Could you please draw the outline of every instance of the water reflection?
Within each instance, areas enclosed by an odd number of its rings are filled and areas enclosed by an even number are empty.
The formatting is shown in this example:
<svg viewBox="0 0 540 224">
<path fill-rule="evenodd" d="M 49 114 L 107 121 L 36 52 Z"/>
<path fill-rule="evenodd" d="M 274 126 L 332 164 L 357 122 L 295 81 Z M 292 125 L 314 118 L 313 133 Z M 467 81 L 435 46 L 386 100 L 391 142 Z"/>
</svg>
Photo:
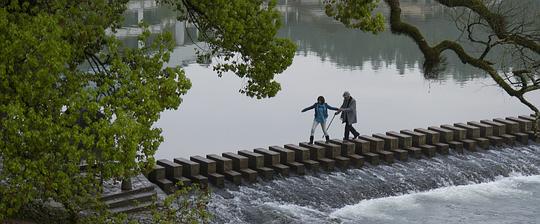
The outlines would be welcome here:
<svg viewBox="0 0 540 224">
<path fill-rule="evenodd" d="M 190 24 L 175 20 L 176 15 L 170 10 L 157 6 L 154 1 L 132 1 L 126 14 L 125 27 L 117 34 L 131 47 L 137 47 L 136 33 L 141 31 L 135 26 L 140 20 L 148 23 L 153 32 L 169 31 L 173 33 L 177 46 L 171 57 L 171 65 L 182 65 L 194 85 L 178 110 L 164 112 L 157 126 L 163 129 L 165 140 L 156 154 L 157 158 L 169 158 L 232 151 L 307 141 L 313 113 L 300 113 L 301 109 L 313 103 L 318 95 L 324 95 L 330 104 L 337 105 L 341 100 L 341 93 L 348 89 L 357 100 L 359 115 L 358 131 L 365 134 L 451 123 L 528 113 L 528 109 L 507 95 L 482 73 L 462 64 L 451 54 L 448 58 L 448 70 L 437 80 L 426 80 L 419 68 L 422 60 L 419 50 L 408 38 L 385 33 L 376 36 L 349 29 L 325 16 L 321 8 L 322 0 L 281 1 L 278 8 L 283 14 L 284 25 L 278 34 L 296 41 L 298 48 L 292 66 L 276 77 L 284 89 L 274 98 L 261 100 L 251 99 L 238 93 L 244 81 L 231 73 L 219 79 L 210 67 L 195 64 L 195 49 L 202 44 L 197 39 L 197 30 Z M 445 10 L 430 1 L 405 1 L 404 6 L 405 20 L 420 26 L 431 42 L 459 34 L 445 17 Z M 335 121 L 328 133 L 333 137 L 342 137 L 342 125 Z M 529 95 L 534 103 L 540 103 L 540 94 Z"/>
</svg>

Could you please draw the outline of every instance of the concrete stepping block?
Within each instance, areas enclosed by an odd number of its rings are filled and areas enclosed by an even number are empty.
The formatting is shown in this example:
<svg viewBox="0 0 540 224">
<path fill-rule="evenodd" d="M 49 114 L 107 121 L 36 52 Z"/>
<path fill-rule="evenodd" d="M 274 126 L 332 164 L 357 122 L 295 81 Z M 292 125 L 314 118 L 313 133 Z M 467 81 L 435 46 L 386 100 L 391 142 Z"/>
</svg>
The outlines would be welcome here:
<svg viewBox="0 0 540 224">
<path fill-rule="evenodd" d="M 380 163 L 380 156 L 377 154 L 369 152 L 365 153 L 362 154 L 366 161 L 375 166 L 379 165 Z"/>
<path fill-rule="evenodd" d="M 503 138 L 496 136 L 487 136 L 486 138 L 489 140 L 491 145 L 496 146 L 500 146 L 504 144 L 504 142 Z"/>
<path fill-rule="evenodd" d="M 481 120 L 480 123 L 492 126 L 493 130 L 493 136 L 497 136 L 499 137 L 504 134 L 506 134 L 506 125 L 501 123 L 490 120 Z"/>
<path fill-rule="evenodd" d="M 351 166 L 356 168 L 360 168 L 364 165 L 365 161 L 365 157 L 357 154 L 353 154 L 346 157 L 350 159 L 350 164 Z"/>
<path fill-rule="evenodd" d="M 350 159 L 346 157 L 341 156 L 337 156 L 333 158 L 335 160 L 336 166 L 342 169 L 344 169 L 348 168 L 348 167 L 350 163 Z"/>
<path fill-rule="evenodd" d="M 338 139 L 332 139 L 328 142 L 330 143 L 338 145 L 341 147 L 341 156 L 348 157 L 351 155 L 355 154 L 356 149 L 355 151 L 356 146 L 355 143 L 349 141 L 345 141 Z"/>
<path fill-rule="evenodd" d="M 518 133 L 519 131 L 519 123 L 512 121 L 500 118 L 497 118 L 492 120 L 495 121 L 499 123 L 504 124 L 506 127 L 506 134 L 511 134 Z"/>
<path fill-rule="evenodd" d="M 241 177 L 249 183 L 255 183 L 257 182 L 258 172 L 254 170 L 247 168 L 245 169 L 240 169 L 238 172 L 243 176 Z"/>
<path fill-rule="evenodd" d="M 176 189 L 174 183 L 171 181 L 167 179 L 156 179 L 154 183 L 160 187 L 166 194 L 170 194 L 174 193 Z"/>
<path fill-rule="evenodd" d="M 400 133 L 403 134 L 408 135 L 412 137 L 412 144 L 414 147 L 418 147 L 426 144 L 426 135 L 421 133 L 409 130 L 401 130 Z"/>
<path fill-rule="evenodd" d="M 449 153 L 449 145 L 444 143 L 437 143 L 433 145 L 435 146 L 438 153 L 444 155 L 448 155 Z"/>
<path fill-rule="evenodd" d="M 191 177 L 195 176 L 200 174 L 200 164 L 186 159 L 184 158 L 174 158 L 174 162 L 179 164 L 182 165 L 182 174 L 183 176 L 191 179 Z"/>
<path fill-rule="evenodd" d="M 255 151 L 253 152 L 263 155 L 264 161 L 264 166 L 269 167 L 271 167 L 275 165 L 280 164 L 280 154 L 276 152 L 271 151 L 267 149 L 259 148 L 257 148 L 253 150 Z"/>
<path fill-rule="evenodd" d="M 325 157 L 330 159 L 334 159 L 339 156 L 341 155 L 341 148 L 339 145 L 331 143 L 327 143 L 324 141 L 316 141 L 315 144 L 318 145 L 319 145 L 325 148 Z"/>
<path fill-rule="evenodd" d="M 299 175 L 304 175 L 305 173 L 305 165 L 298 162 L 295 162 L 295 152 L 291 150 L 287 149 L 277 146 L 270 146 L 268 150 L 279 153 L 280 157 L 280 162 L 285 165 L 289 167 L 292 171 Z"/>
<path fill-rule="evenodd" d="M 304 147 L 310 150 L 310 154 L 311 160 L 313 160 L 317 161 L 323 158 L 325 158 L 325 148 L 321 146 L 313 144 L 305 143 L 307 142 L 303 142 L 299 144 L 301 145 L 299 146 Z"/>
<path fill-rule="evenodd" d="M 264 166 L 273 169 L 275 172 L 280 174 L 284 176 L 289 176 L 289 167 L 283 164 L 281 164 L 280 159 L 280 154 L 276 152 L 261 148 L 256 148 L 258 149 L 254 149 L 254 152 L 263 155 L 264 159 Z"/>
<path fill-rule="evenodd" d="M 398 147 L 404 149 L 406 149 L 412 147 L 412 137 L 408 135 L 407 135 L 392 131 L 388 131 L 390 132 L 386 132 L 386 135 L 398 138 Z"/>
<path fill-rule="evenodd" d="M 402 161 L 407 161 L 408 159 L 408 151 L 401 149 L 394 149 L 389 151 L 394 154 L 395 159 Z"/>
<path fill-rule="evenodd" d="M 159 179 L 165 179 L 166 175 L 166 172 L 165 167 L 164 167 L 160 165 L 154 165 L 154 166 L 150 172 L 148 173 L 148 177 L 149 181 L 153 182 L 154 183 Z"/>
<path fill-rule="evenodd" d="M 206 158 L 212 160 L 216 162 L 216 172 L 222 174 L 226 171 L 228 171 L 232 170 L 233 166 L 232 164 L 232 160 L 228 158 L 223 157 L 215 154 L 210 154 L 206 155 Z"/>
<path fill-rule="evenodd" d="M 226 177 L 224 178 L 236 185 L 240 185 L 241 183 L 242 174 L 238 172 L 232 170 L 233 166 L 233 163 L 231 159 L 227 158 L 214 154 L 210 154 L 205 156 L 208 158 L 216 162 L 216 172 Z"/>
<path fill-rule="evenodd" d="M 532 130 L 532 124 L 534 123 L 528 120 L 515 117 L 506 117 L 506 120 L 510 120 L 511 121 L 516 122 L 519 124 L 519 128 L 520 132 L 525 133 Z"/>
<path fill-rule="evenodd" d="M 232 163 L 233 170 L 238 172 L 243 176 L 241 177 L 249 183 L 253 183 L 257 182 L 257 178 L 258 174 L 257 171 L 248 168 L 248 158 L 231 152 L 226 152 L 228 153 L 222 153 L 222 156 L 226 158 L 231 159 Z"/>
<path fill-rule="evenodd" d="M 420 145 L 419 147 L 422 151 L 425 156 L 428 157 L 434 157 L 436 153 L 436 147 L 434 146 L 423 144 L 425 145 Z"/>
<path fill-rule="evenodd" d="M 421 159 L 422 157 L 422 149 L 415 147 L 411 147 L 403 149 L 408 151 L 408 155 L 413 158 L 417 159 Z"/>
<path fill-rule="evenodd" d="M 450 148 L 458 153 L 464 153 L 464 147 L 462 142 L 456 141 L 450 141 L 452 142 L 448 142 Z"/>
<path fill-rule="evenodd" d="M 383 161 L 389 164 L 395 163 L 394 162 L 394 155 L 393 155 L 394 153 L 387 151 L 383 150 L 376 153 L 379 154 L 380 158 L 382 158 Z"/>
<path fill-rule="evenodd" d="M 298 162 L 302 162 L 306 160 L 310 160 L 310 150 L 304 147 L 292 144 L 287 144 L 283 146 L 286 147 L 284 148 L 291 150 L 295 153 L 295 161 Z"/>
<path fill-rule="evenodd" d="M 504 134 L 500 136 L 502 138 L 504 143 L 508 145 L 514 145 L 516 141 L 516 136 L 507 134 Z"/>
<path fill-rule="evenodd" d="M 383 150 L 384 148 L 384 141 L 380 139 L 365 135 L 361 135 L 360 137 L 359 135 L 359 139 L 369 142 L 370 146 L 370 152 L 371 152 L 375 153 Z"/>
<path fill-rule="evenodd" d="M 434 131 L 439 133 L 439 142 L 446 143 L 453 141 L 454 132 L 451 130 L 450 130 L 443 128 L 434 126 L 430 126 L 429 128 L 428 126 L 428 130 Z"/>
<path fill-rule="evenodd" d="M 465 129 L 467 134 L 466 133 L 467 138 L 472 139 L 480 138 L 480 128 L 470 125 L 469 125 L 462 123 L 455 123 L 454 126 Z"/>
<path fill-rule="evenodd" d="M 489 125 L 474 121 L 470 121 L 466 123 L 471 126 L 478 127 L 480 130 L 480 137 L 487 138 L 485 137 L 493 136 L 493 127 Z"/>
<path fill-rule="evenodd" d="M 216 173 L 216 162 L 213 160 L 208 159 L 200 156 L 191 156 L 190 160 L 200 164 L 200 174 L 208 178 L 209 182 L 217 187 L 221 187 L 220 188 L 224 187 L 224 181 L 225 177 L 223 175 Z"/>
<path fill-rule="evenodd" d="M 413 130 L 416 132 L 421 133 L 426 135 L 426 143 L 432 145 L 439 143 L 440 135 L 439 133 L 435 131 L 422 128 L 417 128 Z"/>
<path fill-rule="evenodd" d="M 473 152 L 477 151 L 476 146 L 476 141 L 468 139 L 465 139 L 460 141 L 463 143 L 465 149 L 466 149 Z"/>
<path fill-rule="evenodd" d="M 272 179 L 274 173 L 273 169 L 264 166 L 264 156 L 261 154 L 253 152 L 246 150 L 241 150 L 237 152 L 239 153 L 237 154 L 244 156 L 248 158 L 248 167 L 258 172 L 259 176 L 266 180 Z"/>
<path fill-rule="evenodd" d="M 317 161 L 324 170 L 329 171 L 330 171 L 334 170 L 335 166 L 335 161 L 331 159 L 326 158 L 325 155 L 325 151 L 326 151 L 325 147 L 319 146 L 320 145 L 311 144 L 304 142 L 302 142 L 301 144 L 300 142 L 300 146 L 310 149 L 310 152 L 311 160 Z"/>
<path fill-rule="evenodd" d="M 349 159 L 349 165 L 350 165 L 357 168 L 362 167 L 364 163 L 364 157 L 355 153 L 356 151 L 356 144 L 350 141 L 345 141 L 338 139 L 331 139 L 330 142 L 331 143 L 341 146 L 341 156 L 342 156 Z"/>
<path fill-rule="evenodd" d="M 490 142 L 489 139 L 485 138 L 475 138 L 474 140 L 476 141 L 478 146 L 483 149 L 489 149 Z"/>
<path fill-rule="evenodd" d="M 182 166 L 179 164 L 178 164 L 166 159 L 161 159 L 156 161 L 157 165 L 164 167 L 165 171 L 165 178 L 166 178 L 172 181 L 172 178 L 182 177 Z"/>
<path fill-rule="evenodd" d="M 528 144 L 529 136 L 530 135 L 523 133 L 519 132 L 517 133 L 513 133 L 512 135 L 516 136 L 516 140 L 522 144 L 526 145 Z"/>
<path fill-rule="evenodd" d="M 454 135 L 453 140 L 456 141 L 460 141 L 466 138 L 467 132 L 465 129 L 453 126 L 453 125 L 446 124 L 444 125 L 439 126 L 441 127 L 450 130 L 454 132 Z"/>
<path fill-rule="evenodd" d="M 361 155 L 361 154 L 370 152 L 370 143 L 371 142 L 360 139 L 353 139 L 348 141 L 351 142 L 355 144 L 355 153 Z"/>
<path fill-rule="evenodd" d="M 521 115 L 517 117 L 519 118 L 530 121 L 531 123 L 531 131 L 532 129 L 532 124 L 534 124 L 534 122 L 537 122 L 536 125 L 537 128 L 540 128 L 540 120 L 536 121 L 536 120 L 533 116 L 525 115 Z"/>
<path fill-rule="evenodd" d="M 380 139 L 384 141 L 384 150 L 389 151 L 396 149 L 398 149 L 398 138 L 394 137 L 379 133 L 371 135 L 374 137 Z"/>
</svg>

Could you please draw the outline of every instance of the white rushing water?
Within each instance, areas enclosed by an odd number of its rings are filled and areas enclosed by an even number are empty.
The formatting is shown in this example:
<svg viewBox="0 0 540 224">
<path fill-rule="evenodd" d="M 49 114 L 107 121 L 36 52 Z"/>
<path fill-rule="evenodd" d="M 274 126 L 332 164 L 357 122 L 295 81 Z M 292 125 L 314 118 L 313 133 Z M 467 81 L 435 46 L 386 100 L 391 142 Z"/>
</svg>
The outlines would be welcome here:
<svg viewBox="0 0 540 224">
<path fill-rule="evenodd" d="M 216 189 L 209 205 L 211 210 L 215 215 L 213 222 L 220 223 L 412 223 L 540 223 L 540 177 L 540 145 L 497 148 L 488 151 L 440 156 L 430 159 L 411 159 L 407 162 L 398 162 L 391 165 L 371 166 L 343 171 L 282 178 L 241 187 L 228 186 L 226 190 Z"/>
<path fill-rule="evenodd" d="M 459 186 L 445 187 L 429 191 L 363 201 L 354 205 L 348 205 L 334 211 L 328 216 L 338 218 L 345 223 L 540 223 L 540 217 L 538 211 L 540 207 L 540 175 L 524 176 L 515 172 L 512 177 L 501 177 L 493 182 Z"/>
</svg>

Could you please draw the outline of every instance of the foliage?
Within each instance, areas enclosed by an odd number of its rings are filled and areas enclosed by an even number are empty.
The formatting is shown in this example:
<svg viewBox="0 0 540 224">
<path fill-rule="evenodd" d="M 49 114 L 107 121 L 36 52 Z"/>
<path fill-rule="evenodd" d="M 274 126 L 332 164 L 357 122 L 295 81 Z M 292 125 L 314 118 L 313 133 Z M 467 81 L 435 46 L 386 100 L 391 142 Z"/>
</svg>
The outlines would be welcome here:
<svg viewBox="0 0 540 224">
<path fill-rule="evenodd" d="M 325 11 L 327 15 L 339 21 L 349 28 L 354 28 L 359 29 L 366 32 L 371 32 L 376 34 L 384 30 L 384 18 L 381 13 L 377 13 L 373 15 L 373 10 L 379 5 L 379 0 L 349 0 L 345 1 L 337 0 L 325 0 Z"/>
<path fill-rule="evenodd" d="M 161 112 L 167 109 L 177 109 L 181 102 L 181 97 L 192 86 L 180 67 L 165 67 L 174 46 L 171 35 L 167 33 L 159 34 L 152 42 L 148 41 L 149 33 L 146 29 L 140 37 L 140 48 L 128 49 L 112 34 L 120 25 L 128 0 L 95 0 L 91 1 L 71 0 L 13 0 L 0 2 L 0 115 L 0 156 L 3 168 L 0 174 L 0 220 L 17 215 L 22 207 L 31 202 L 41 203 L 52 200 L 61 203 L 69 213 L 71 222 L 80 222 L 79 211 L 95 206 L 101 189 L 100 180 L 121 179 L 145 170 L 154 163 L 154 154 L 162 140 L 160 129 L 153 127 Z M 208 34 L 206 39 L 212 47 L 212 52 L 226 61 L 216 67 L 218 72 L 231 71 L 248 80 L 248 86 L 242 91 L 250 96 L 265 97 L 275 95 L 280 86 L 273 79 L 274 75 L 281 72 L 291 63 L 295 46 L 288 41 L 274 37 L 280 22 L 273 3 L 261 8 L 262 1 L 240 0 L 233 4 L 228 1 L 168 1 L 189 12 L 193 21 Z M 232 59 L 232 55 L 239 55 L 240 59 Z M 81 169 L 81 164 L 86 164 L 85 169 Z"/>
<path fill-rule="evenodd" d="M 169 195 L 163 200 L 163 204 L 159 206 L 155 203 L 152 210 L 152 222 L 155 223 L 171 224 L 178 223 L 208 223 L 212 216 L 207 212 L 206 206 L 209 201 L 210 194 L 209 189 L 200 189 L 197 185 L 187 186 L 178 185 L 178 190 L 173 193 L 174 194 Z"/>
<path fill-rule="evenodd" d="M 292 62 L 295 50 L 294 44 L 289 40 L 275 37 L 281 24 L 279 12 L 275 9 L 276 1 L 271 0 L 265 6 L 263 0 L 185 0 L 181 1 L 175 0 L 162 0 L 168 4 L 174 5 L 178 11 L 184 12 L 188 21 L 193 22 L 202 33 L 201 38 L 209 45 L 209 49 L 204 49 L 199 56 L 208 59 L 214 57 L 218 63 L 213 68 L 220 76 L 226 72 L 233 72 L 241 78 L 247 78 L 247 84 L 239 91 L 251 97 L 263 98 L 275 96 L 282 87 L 274 80 L 274 75 L 283 72 Z"/>
</svg>

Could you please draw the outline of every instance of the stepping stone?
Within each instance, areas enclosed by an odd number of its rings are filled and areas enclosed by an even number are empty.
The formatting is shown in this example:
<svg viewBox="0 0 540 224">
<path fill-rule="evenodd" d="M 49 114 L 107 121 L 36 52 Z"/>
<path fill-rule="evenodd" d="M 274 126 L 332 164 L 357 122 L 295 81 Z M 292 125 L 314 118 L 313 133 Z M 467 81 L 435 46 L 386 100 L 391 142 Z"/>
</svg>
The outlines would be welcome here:
<svg viewBox="0 0 540 224">
<path fill-rule="evenodd" d="M 476 141 L 479 147 L 487 150 L 488 149 L 489 149 L 490 142 L 489 139 L 485 138 L 475 138 L 474 140 Z"/>
<path fill-rule="evenodd" d="M 365 159 L 367 161 L 371 164 L 375 166 L 380 164 L 380 156 L 377 154 L 369 152 L 365 153 L 362 154 L 362 155 Z"/>
<path fill-rule="evenodd" d="M 503 138 L 495 136 L 487 136 L 486 138 L 489 140 L 491 145 L 497 146 L 501 146 L 504 142 Z"/>
<path fill-rule="evenodd" d="M 231 160 L 232 164 L 233 170 L 238 172 L 243 176 L 241 177 L 249 183 L 253 183 L 257 182 L 257 175 L 258 177 L 257 171 L 248 168 L 248 158 L 240 155 L 235 154 L 235 153 L 228 152 L 226 153 L 222 153 L 222 156 Z"/>
<path fill-rule="evenodd" d="M 487 125 L 492 126 L 493 130 L 493 136 L 497 136 L 499 137 L 504 134 L 506 134 L 506 125 L 505 125 L 501 123 L 489 120 L 481 120 L 480 122 Z"/>
<path fill-rule="evenodd" d="M 395 159 L 402 161 L 407 161 L 408 159 L 408 151 L 401 149 L 392 149 L 394 150 L 390 150 L 390 152 L 394 153 Z"/>
<path fill-rule="evenodd" d="M 453 141 L 454 133 L 452 130 L 450 130 L 443 128 L 434 126 L 430 126 L 429 128 L 428 126 L 428 130 L 431 130 L 439 133 L 439 138 L 440 142 L 444 143 L 448 143 L 452 141 Z"/>
<path fill-rule="evenodd" d="M 415 131 L 426 135 L 426 143 L 431 145 L 435 145 L 435 144 L 439 143 L 440 135 L 438 132 L 421 128 L 417 128 L 413 130 Z"/>
<path fill-rule="evenodd" d="M 404 149 L 408 151 L 408 155 L 410 155 L 410 157 L 417 159 L 421 159 L 422 155 L 422 149 L 414 147 L 408 147 L 410 148 L 406 148 Z"/>
<path fill-rule="evenodd" d="M 455 123 L 454 126 L 465 129 L 467 134 L 467 138 L 472 139 L 480 138 L 480 128 L 470 125 L 469 125 L 462 123 Z"/>
<path fill-rule="evenodd" d="M 449 153 L 449 145 L 444 143 L 437 143 L 433 145 L 436 147 L 438 153 L 444 155 L 450 154 Z"/>
<path fill-rule="evenodd" d="M 384 141 L 380 139 L 373 137 L 365 135 L 361 135 L 363 136 L 359 136 L 359 139 L 369 142 L 370 146 L 370 152 L 371 152 L 375 153 L 383 150 L 384 148 Z"/>
<path fill-rule="evenodd" d="M 452 142 L 448 142 L 450 148 L 457 152 L 458 153 L 464 153 L 464 147 L 462 142 L 454 141 L 450 141 Z"/>
<path fill-rule="evenodd" d="M 476 141 L 468 139 L 465 139 L 461 141 L 463 144 L 465 149 L 466 149 L 473 152 L 477 151 L 476 148 Z"/>
<path fill-rule="evenodd" d="M 446 124 L 447 125 L 441 125 L 440 127 L 450 130 L 454 132 L 454 135 L 453 140 L 456 141 L 460 141 L 466 138 L 467 131 L 465 129 Z"/>
<path fill-rule="evenodd" d="M 412 144 L 414 147 L 418 147 L 426 144 L 426 135 L 424 134 L 408 130 L 401 130 L 400 133 L 403 134 L 408 135 L 412 137 Z"/>
<path fill-rule="evenodd" d="M 493 136 L 493 127 L 489 125 L 474 121 L 469 121 L 471 122 L 467 122 L 467 124 L 472 126 L 480 128 L 480 136 L 486 138 L 490 136 Z"/>
<path fill-rule="evenodd" d="M 390 151 L 396 149 L 398 149 L 398 138 L 393 137 L 378 133 L 379 134 L 373 134 L 372 136 L 376 138 L 380 139 L 384 141 L 384 150 Z"/>
<path fill-rule="evenodd" d="M 310 159 L 310 153 L 309 149 L 299 146 L 291 144 L 288 144 L 284 146 L 286 147 L 284 148 L 289 149 L 295 152 L 295 161 L 304 164 L 306 168 L 312 171 L 318 171 L 320 166 L 318 162 Z"/>
<path fill-rule="evenodd" d="M 434 157 L 436 152 L 436 147 L 434 146 L 424 144 L 424 145 L 419 146 L 419 147 L 422 151 L 425 156 L 430 157 Z"/>
<path fill-rule="evenodd" d="M 385 133 L 389 136 L 390 136 L 398 138 L 398 147 L 404 149 L 406 149 L 412 147 L 412 137 L 408 135 L 407 135 L 392 131 L 390 131 Z"/>
</svg>

